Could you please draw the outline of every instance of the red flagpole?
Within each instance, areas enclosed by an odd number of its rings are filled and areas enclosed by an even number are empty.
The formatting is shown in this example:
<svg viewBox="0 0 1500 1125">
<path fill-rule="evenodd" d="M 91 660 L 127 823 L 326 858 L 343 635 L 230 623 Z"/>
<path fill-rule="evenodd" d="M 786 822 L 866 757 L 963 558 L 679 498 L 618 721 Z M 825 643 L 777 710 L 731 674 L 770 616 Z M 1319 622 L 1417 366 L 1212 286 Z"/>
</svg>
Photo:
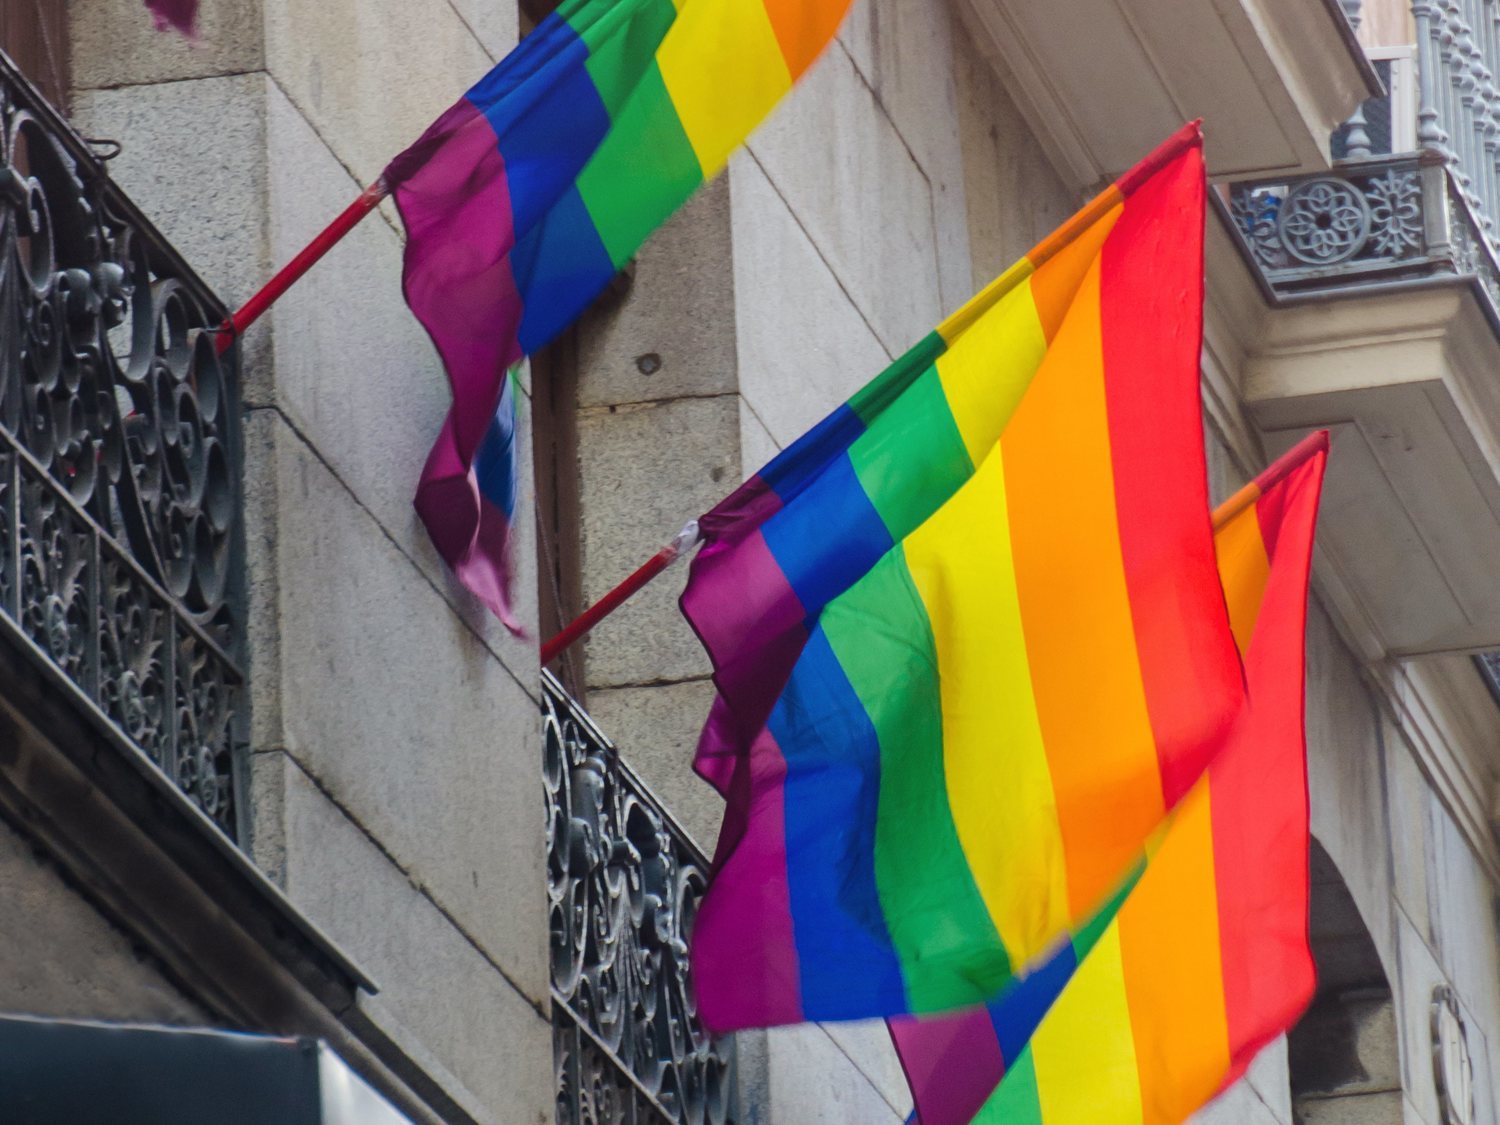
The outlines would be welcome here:
<svg viewBox="0 0 1500 1125">
<path fill-rule="evenodd" d="M 282 295 L 387 197 L 388 189 L 382 177 L 363 191 L 357 199 L 338 216 L 263 287 L 252 296 L 219 327 L 216 349 L 221 355 Z"/>
<path fill-rule="evenodd" d="M 668 544 L 636 571 L 543 645 L 541 651 L 541 662 L 544 667 L 549 664 L 627 601 L 630 597 L 667 569 L 699 541 L 700 535 L 697 521 L 690 521 L 672 542 Z"/>
</svg>

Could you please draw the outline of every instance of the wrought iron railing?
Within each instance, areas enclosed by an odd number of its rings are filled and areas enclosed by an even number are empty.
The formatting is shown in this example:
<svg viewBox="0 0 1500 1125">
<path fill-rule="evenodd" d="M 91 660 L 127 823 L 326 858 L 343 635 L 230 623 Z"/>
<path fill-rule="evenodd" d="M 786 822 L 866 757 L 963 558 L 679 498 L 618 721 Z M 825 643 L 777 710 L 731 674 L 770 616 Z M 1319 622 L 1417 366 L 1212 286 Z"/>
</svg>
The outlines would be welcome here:
<svg viewBox="0 0 1500 1125">
<path fill-rule="evenodd" d="M 239 645 L 236 592 L 239 551 L 237 368 L 232 354 L 218 358 L 210 329 L 223 319 L 223 307 L 108 177 L 101 160 L 0 54 L 0 633 L 52 670 L 85 710 L 123 737 L 232 837 L 238 834 L 237 752 L 243 678 L 233 656 Z"/>
<path fill-rule="evenodd" d="M 1327 174 L 1231 185 L 1229 210 L 1247 252 L 1271 287 L 1285 296 L 1363 283 L 1458 275 L 1477 278 L 1495 314 L 1500 307 L 1500 266 L 1475 214 L 1450 169 L 1438 158 L 1424 153 L 1344 162 Z"/>
<path fill-rule="evenodd" d="M 732 1122 L 734 1059 L 732 1041 L 712 1040 L 697 1019 L 690 977 L 687 940 L 708 871 L 707 862 L 578 704 L 544 671 L 545 783 L 555 1066 L 558 1125 L 651 1125 L 657 1123 L 716 1125 Z"/>
</svg>

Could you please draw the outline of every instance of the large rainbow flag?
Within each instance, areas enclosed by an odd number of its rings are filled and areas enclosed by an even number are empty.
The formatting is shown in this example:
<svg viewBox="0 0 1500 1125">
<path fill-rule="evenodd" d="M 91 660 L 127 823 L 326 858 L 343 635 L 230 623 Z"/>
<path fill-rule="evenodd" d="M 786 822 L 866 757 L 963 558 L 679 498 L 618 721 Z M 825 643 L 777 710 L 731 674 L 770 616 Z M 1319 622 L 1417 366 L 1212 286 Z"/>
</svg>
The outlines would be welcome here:
<svg viewBox="0 0 1500 1125">
<path fill-rule="evenodd" d="M 503 498 L 514 490 L 514 445 L 495 429 L 507 425 L 500 404 L 508 367 L 553 339 L 586 308 L 657 226 L 716 172 L 832 39 L 850 0 L 566 0 L 384 171 L 408 232 L 404 273 L 405 298 L 433 339 L 448 371 L 454 402 L 418 485 L 417 508 L 436 547 L 460 580 L 508 624 L 509 516 Z"/>
<path fill-rule="evenodd" d="M 1245 655 L 1250 700 L 1230 742 L 1180 808 L 1142 875 L 1040 971 L 983 1009 L 930 1019 L 892 1021 L 891 1029 L 911 1084 L 921 1125 L 1177 1125 L 1241 1075 L 1262 1047 L 1292 1026 L 1313 994 L 1314 970 L 1308 939 L 1309 820 L 1303 727 L 1305 610 L 1315 521 L 1328 438 L 1320 432 L 1289 453 L 1231 503 L 1217 535 L 1220 567 L 1235 635 Z"/>
<path fill-rule="evenodd" d="M 697 768 L 728 798 L 713 879 L 697 919 L 692 948 L 699 1011 L 712 1030 L 937 1011 L 984 1002 L 1108 897 L 1152 833 L 1210 762 L 1243 699 L 1241 671 L 1217 578 L 1207 499 L 1198 385 L 1205 183 L 1197 125 L 1188 126 L 702 520 L 705 541 L 681 604 L 713 660 L 718 696 L 699 747 Z"/>
</svg>

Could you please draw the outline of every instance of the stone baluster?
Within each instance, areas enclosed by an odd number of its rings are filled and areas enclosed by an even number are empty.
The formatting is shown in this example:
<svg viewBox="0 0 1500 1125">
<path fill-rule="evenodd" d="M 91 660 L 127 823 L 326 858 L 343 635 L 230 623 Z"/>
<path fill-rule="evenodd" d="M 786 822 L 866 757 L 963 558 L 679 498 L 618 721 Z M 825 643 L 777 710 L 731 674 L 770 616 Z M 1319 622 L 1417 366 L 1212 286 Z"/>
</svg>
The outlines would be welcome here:
<svg viewBox="0 0 1500 1125">
<path fill-rule="evenodd" d="M 1433 150 L 1447 157 L 1449 139 L 1442 125 L 1439 107 L 1439 84 L 1442 78 L 1438 40 L 1438 22 L 1442 15 L 1436 0 L 1414 0 L 1412 11 L 1416 27 L 1417 63 L 1419 88 L 1417 141 L 1421 148 Z"/>
<path fill-rule="evenodd" d="M 1472 176 L 1470 170 L 1474 165 L 1473 147 L 1474 133 L 1464 94 L 1467 57 L 1463 45 L 1463 22 L 1459 0 L 1444 0 L 1440 38 L 1441 55 L 1440 74 L 1447 80 L 1440 83 L 1443 89 L 1443 117 L 1448 130 L 1454 157 L 1453 168 L 1455 178 L 1465 199 L 1472 200 L 1474 196 Z"/>
<path fill-rule="evenodd" d="M 1351 26 L 1357 31 L 1362 21 L 1362 0 L 1341 0 L 1343 10 Z"/>
</svg>

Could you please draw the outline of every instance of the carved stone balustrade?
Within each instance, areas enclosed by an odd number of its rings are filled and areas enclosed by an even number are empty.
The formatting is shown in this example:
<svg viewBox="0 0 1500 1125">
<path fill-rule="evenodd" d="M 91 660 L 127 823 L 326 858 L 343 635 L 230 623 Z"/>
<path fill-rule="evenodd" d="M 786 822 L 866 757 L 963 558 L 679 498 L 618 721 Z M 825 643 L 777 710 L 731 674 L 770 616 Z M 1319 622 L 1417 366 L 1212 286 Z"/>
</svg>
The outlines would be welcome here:
<svg viewBox="0 0 1500 1125">
<path fill-rule="evenodd" d="M 29 656 L 123 750 L 162 772 L 223 831 L 236 837 L 240 800 L 236 780 L 243 677 L 235 661 L 239 646 L 238 380 L 234 356 L 217 357 L 211 328 L 225 315 L 220 303 L 108 177 L 103 162 L 0 54 L 0 638 Z"/>
<path fill-rule="evenodd" d="M 1440 276 L 1471 275 L 1479 280 L 1492 304 L 1500 305 L 1500 264 L 1456 177 L 1441 160 L 1425 153 L 1347 161 L 1325 174 L 1268 182 L 1244 182 L 1231 185 L 1229 206 L 1234 225 L 1263 277 L 1278 294 L 1289 296 L 1352 285 Z"/>
<path fill-rule="evenodd" d="M 551 970 L 558 1122 L 562 1125 L 725 1125 L 732 1121 L 734 1058 L 732 1041 L 713 1041 L 697 1020 L 686 943 L 706 881 L 709 864 L 576 702 L 544 671 L 545 793 L 551 945 Z"/>
</svg>

